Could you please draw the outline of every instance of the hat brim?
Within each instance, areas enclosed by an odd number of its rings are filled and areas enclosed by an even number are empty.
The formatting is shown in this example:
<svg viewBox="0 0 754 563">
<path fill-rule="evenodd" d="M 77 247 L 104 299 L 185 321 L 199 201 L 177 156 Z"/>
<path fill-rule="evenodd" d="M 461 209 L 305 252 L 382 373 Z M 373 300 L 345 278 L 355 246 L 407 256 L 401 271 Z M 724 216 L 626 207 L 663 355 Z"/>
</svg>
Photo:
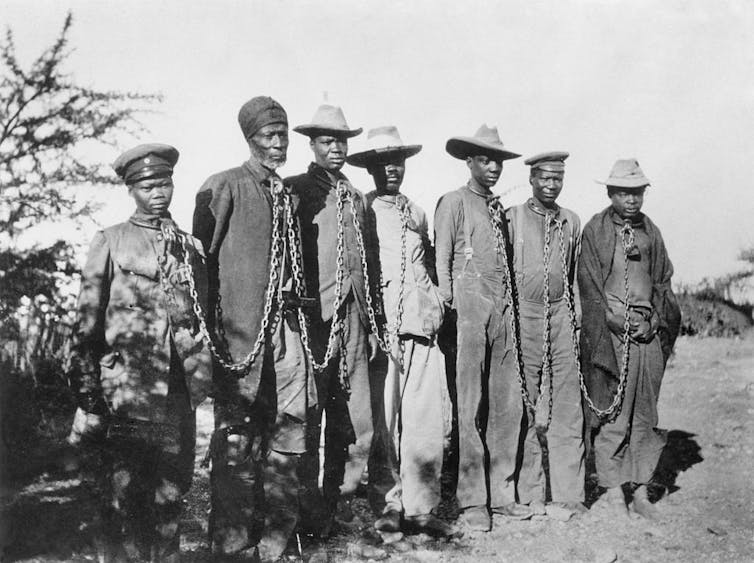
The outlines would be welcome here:
<svg viewBox="0 0 754 563">
<path fill-rule="evenodd" d="M 476 154 L 488 153 L 500 156 L 502 160 L 514 159 L 520 157 L 520 154 L 501 148 L 499 145 L 488 143 L 472 137 L 453 137 L 446 142 L 446 151 L 455 158 L 465 160 L 468 156 L 472 156 Z"/>
<path fill-rule="evenodd" d="M 647 178 L 631 179 L 611 179 L 609 178 L 605 181 L 595 180 L 596 183 L 609 187 L 615 187 L 627 189 L 639 189 L 651 185 Z"/>
<path fill-rule="evenodd" d="M 417 154 L 422 149 L 422 145 L 405 145 L 401 146 L 391 146 L 382 148 L 372 149 L 347 156 L 347 161 L 350 165 L 365 168 L 369 166 L 372 162 L 383 160 L 395 156 L 400 156 L 408 158 Z"/>
<path fill-rule="evenodd" d="M 298 133 L 312 138 L 317 136 L 326 135 L 340 136 L 348 138 L 355 137 L 363 132 L 363 128 L 358 128 L 353 130 L 347 129 L 336 129 L 314 124 L 307 124 L 294 127 L 293 130 Z"/>
</svg>

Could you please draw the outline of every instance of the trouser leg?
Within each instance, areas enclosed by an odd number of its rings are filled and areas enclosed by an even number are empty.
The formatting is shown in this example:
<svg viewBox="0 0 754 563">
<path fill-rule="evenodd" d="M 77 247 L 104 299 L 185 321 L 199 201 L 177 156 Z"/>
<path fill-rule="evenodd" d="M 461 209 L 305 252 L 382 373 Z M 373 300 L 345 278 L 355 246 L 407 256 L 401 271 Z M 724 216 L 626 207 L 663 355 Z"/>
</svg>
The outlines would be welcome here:
<svg viewBox="0 0 754 563">
<path fill-rule="evenodd" d="M 487 457 L 487 450 L 480 432 L 480 415 L 486 415 L 486 404 L 481 404 L 486 398 L 489 367 L 487 353 L 486 323 L 459 313 L 458 327 L 457 374 L 456 383 L 459 444 L 459 463 L 457 489 L 457 498 L 461 508 L 488 505 L 488 493 L 486 469 Z"/>
<path fill-rule="evenodd" d="M 211 490 L 211 506 L 210 531 L 214 553 L 226 555 L 237 553 L 255 544 L 262 527 L 263 513 L 261 509 L 262 487 L 261 465 L 266 441 L 260 430 L 258 418 L 255 423 L 244 423 L 244 418 L 251 418 L 253 411 L 250 405 L 246 410 L 249 416 L 245 417 L 233 406 L 216 399 L 214 407 L 217 432 L 226 427 L 235 426 L 234 431 L 228 435 L 222 434 L 212 439 L 215 440 L 210 478 Z"/>
<path fill-rule="evenodd" d="M 520 342 L 526 385 L 532 403 L 536 403 L 539 393 L 539 387 L 542 375 L 542 349 L 543 345 L 542 328 L 542 305 L 521 301 L 519 306 L 521 342 Z M 519 475 L 518 488 L 519 502 L 526 504 L 536 501 L 545 502 L 546 487 L 545 476 L 543 469 L 543 453 L 539 435 L 535 427 L 533 414 L 527 409 L 525 413 L 522 428 L 525 433 L 523 444 L 523 451 Z"/>
<path fill-rule="evenodd" d="M 666 435 L 656 428 L 659 421 L 657 407 L 664 368 L 661 347 L 657 337 L 652 342 L 638 346 L 640 352 L 636 354 L 639 365 L 639 373 L 631 421 L 629 442 L 624 462 L 624 476 L 626 480 L 638 484 L 645 484 L 649 482 L 656 468 L 662 451 L 666 443 Z"/>
<path fill-rule="evenodd" d="M 444 396 L 445 406 L 445 418 L 443 462 L 441 480 L 441 495 L 444 501 L 450 501 L 456 497 L 458 473 L 459 438 L 458 429 L 457 394 L 456 383 L 457 355 L 457 332 L 455 311 L 450 311 L 446 316 L 443 326 L 438 334 L 437 341 L 445 359 L 445 385 L 448 393 Z"/>
<path fill-rule="evenodd" d="M 608 488 L 613 488 L 621 485 L 626 481 L 624 473 L 624 460 L 630 438 L 630 428 L 633 406 L 635 399 L 640 367 L 637 356 L 639 350 L 637 345 L 631 343 L 629 351 L 629 361 L 627 378 L 622 408 L 617 418 L 612 422 L 608 422 L 601 425 L 594 439 L 595 461 L 599 485 Z M 618 338 L 613 335 L 613 342 L 619 367 L 623 353 L 623 347 Z"/>
<path fill-rule="evenodd" d="M 551 497 L 553 502 L 580 502 L 584 500 L 585 467 L 583 431 L 584 425 L 578 374 L 575 365 L 570 324 L 563 308 L 556 308 L 553 316 L 552 345 L 553 377 L 553 402 L 552 419 L 547 434 L 547 440 Z"/>
<path fill-rule="evenodd" d="M 510 341 L 507 321 L 501 301 L 497 306 L 490 328 L 495 337 L 491 344 L 489 366 L 489 405 L 486 429 L 486 444 L 489 449 L 490 499 L 491 507 L 500 507 L 515 502 L 515 478 L 522 412 L 522 401 L 520 387 L 516 374 L 515 357 Z"/>
<path fill-rule="evenodd" d="M 430 513 L 440 501 L 440 475 L 442 464 L 444 433 L 443 392 L 445 383 L 444 358 L 434 342 L 408 339 L 405 344 L 404 367 L 406 372 L 400 374 L 400 415 L 398 433 L 400 460 L 400 480 L 402 484 L 402 502 L 405 515 L 410 517 Z"/>
<path fill-rule="evenodd" d="M 182 495 L 186 490 L 185 478 L 189 462 L 193 468 L 193 427 L 188 423 L 182 427 L 166 424 L 156 426 L 138 421 L 129 421 L 128 426 L 133 434 L 133 438 L 116 438 L 109 440 L 105 448 L 105 463 L 100 481 L 101 498 L 104 504 L 101 518 L 103 526 L 102 551 L 105 561 L 171 561 L 179 556 L 179 527 L 182 505 Z M 145 424 L 150 425 L 151 430 L 145 430 Z"/>
<path fill-rule="evenodd" d="M 400 410 L 400 369 L 385 353 L 379 352 L 376 357 L 370 364 L 370 378 L 378 391 L 373 394 L 372 407 L 375 418 L 375 430 L 368 467 L 370 488 L 375 495 L 381 495 L 381 502 L 372 503 L 377 512 L 402 511 L 402 487 L 398 451 L 398 429 Z M 394 354 L 401 354 L 395 347 Z M 376 395 L 379 400 L 374 400 Z"/>
<path fill-rule="evenodd" d="M 276 561 L 283 553 L 298 524 L 298 493 L 299 485 L 297 471 L 299 455 L 279 452 L 271 450 L 266 457 L 262 469 L 262 476 L 264 495 L 264 527 L 258 544 L 260 557 L 264 561 Z"/>
<path fill-rule="evenodd" d="M 336 375 L 330 377 L 326 411 L 325 446 L 325 473 L 323 481 L 323 491 L 327 502 L 331 503 L 340 495 L 352 495 L 358 487 L 369 457 L 374 431 L 374 423 L 371 405 L 372 395 L 368 366 L 367 333 L 361 322 L 355 304 L 350 300 L 346 305 L 345 326 L 340 354 L 345 356 L 346 377 L 342 380 Z M 337 358 L 335 370 L 343 364 L 342 358 Z"/>
<path fill-rule="evenodd" d="M 152 518 L 149 492 L 151 483 L 146 481 L 149 475 L 144 471 L 149 464 L 149 453 L 145 445 L 138 441 L 108 440 L 101 453 L 101 467 L 96 479 L 99 496 L 101 503 L 100 516 L 101 532 L 98 541 L 103 558 L 108 563 L 135 560 L 149 555 L 145 541 L 145 530 L 149 529 Z"/>
</svg>

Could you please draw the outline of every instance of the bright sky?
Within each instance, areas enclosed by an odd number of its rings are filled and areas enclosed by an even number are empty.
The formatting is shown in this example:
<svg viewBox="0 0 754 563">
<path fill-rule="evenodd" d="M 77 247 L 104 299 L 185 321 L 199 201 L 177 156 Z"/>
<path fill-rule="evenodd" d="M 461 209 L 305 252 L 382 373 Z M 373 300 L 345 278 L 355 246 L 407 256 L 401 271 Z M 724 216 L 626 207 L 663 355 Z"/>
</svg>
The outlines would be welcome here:
<svg viewBox="0 0 754 563">
<path fill-rule="evenodd" d="M 548 150 L 569 150 L 565 187 L 559 203 L 576 211 L 585 221 L 608 204 L 604 188 L 592 180 L 605 178 L 616 158 L 636 157 L 652 183 L 643 208 L 662 229 L 676 272 L 676 281 L 691 282 L 737 269 L 735 258 L 740 248 L 754 245 L 754 189 L 747 163 L 754 153 L 754 4 L 746 0 L 690 0 L 410 1 L 329 0 L 145 1 L 2 0 L 0 23 L 12 27 L 20 60 L 27 65 L 55 38 L 69 9 L 74 13 L 68 69 L 79 82 L 96 88 L 160 92 L 166 97 L 159 114 L 143 116 L 151 134 L 140 139 L 124 139 L 124 148 L 141 142 L 158 141 L 173 144 L 180 150 L 173 213 L 180 224 L 190 230 L 194 194 L 209 174 L 240 164 L 249 153 L 235 119 L 240 105 L 257 94 L 273 95 L 287 109 L 291 126 L 308 122 L 327 91 L 330 102 L 342 106 L 351 128 L 396 124 L 405 142 L 424 144 L 423 152 L 409 160 L 403 191 L 432 215 L 438 197 L 467 181 L 467 167 L 444 152 L 445 140 L 454 135 L 472 135 L 482 122 L 497 126 L 507 147 L 526 156 Z M 531 194 L 524 158 L 507 162 L 497 189 L 507 205 L 521 203 Z M 104 225 L 126 220 L 132 207 L 123 189 L 102 193 L 105 206 L 99 218 Z M 284 176 L 302 172 L 310 160 L 309 140 L 293 132 Z M 364 193 L 372 189 L 371 178 L 361 170 L 346 166 L 345 172 Z M 352 140 L 351 153 L 359 150 L 367 134 Z M 80 236 L 90 238 L 93 227 Z"/>
</svg>

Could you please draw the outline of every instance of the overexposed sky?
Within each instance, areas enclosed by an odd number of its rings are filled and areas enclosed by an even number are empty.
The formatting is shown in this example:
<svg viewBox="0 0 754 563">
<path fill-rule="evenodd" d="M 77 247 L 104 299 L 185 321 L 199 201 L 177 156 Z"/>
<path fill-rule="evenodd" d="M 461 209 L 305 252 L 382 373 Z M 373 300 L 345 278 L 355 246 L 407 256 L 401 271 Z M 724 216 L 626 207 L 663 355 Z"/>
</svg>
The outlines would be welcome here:
<svg viewBox="0 0 754 563">
<path fill-rule="evenodd" d="M 735 257 L 742 247 L 754 245 L 754 184 L 749 166 L 754 150 L 754 3 L 746 0 L 650 0 L 450 1 L 445 0 L 312 2 L 299 0 L 129 1 L 1 0 L 0 23 L 12 27 L 20 60 L 27 65 L 54 40 L 69 8 L 74 15 L 67 68 L 79 82 L 96 88 L 160 92 L 166 97 L 157 114 L 143 117 L 152 133 L 141 139 L 124 139 L 124 149 L 139 142 L 161 141 L 180 149 L 173 214 L 189 230 L 195 191 L 211 173 L 240 164 L 249 154 L 236 121 L 239 106 L 259 93 L 273 96 L 287 109 L 291 126 L 308 122 L 327 91 L 331 102 L 342 106 L 351 128 L 396 124 L 405 142 L 424 144 L 424 150 L 409 161 L 403 191 L 432 214 L 438 197 L 466 182 L 467 167 L 444 152 L 445 141 L 453 135 L 472 135 L 482 122 L 497 126 L 507 147 L 525 156 L 548 150 L 569 150 L 565 187 L 559 203 L 576 211 L 584 222 L 608 204 L 604 189 L 592 180 L 605 178 L 616 158 L 636 157 L 652 183 L 643 208 L 662 229 L 679 281 L 692 282 L 736 269 Z M 507 162 L 496 191 L 505 193 L 505 205 L 520 203 L 529 196 L 528 169 L 521 159 Z M 99 219 L 106 225 L 126 219 L 131 206 L 124 190 L 107 190 Z M 280 172 L 285 176 L 302 172 L 310 160 L 308 139 L 292 132 L 288 163 Z M 346 166 L 345 172 L 362 192 L 372 190 L 371 178 L 361 170 Z M 365 134 L 352 140 L 351 153 L 360 150 Z M 91 237 L 94 227 L 79 235 Z"/>
</svg>

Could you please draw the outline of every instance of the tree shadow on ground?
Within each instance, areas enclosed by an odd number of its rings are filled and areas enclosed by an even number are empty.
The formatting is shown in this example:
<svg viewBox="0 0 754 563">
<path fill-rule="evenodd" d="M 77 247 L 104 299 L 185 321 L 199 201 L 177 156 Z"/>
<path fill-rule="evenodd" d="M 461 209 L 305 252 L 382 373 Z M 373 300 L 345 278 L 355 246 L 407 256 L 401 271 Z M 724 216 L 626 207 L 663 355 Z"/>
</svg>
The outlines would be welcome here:
<svg viewBox="0 0 754 563">
<path fill-rule="evenodd" d="M 84 560 L 84 554 L 93 554 L 93 533 L 96 496 L 90 483 L 81 477 L 81 472 L 64 466 L 70 462 L 68 451 L 60 450 L 51 454 L 61 461 L 56 467 L 49 463 L 44 472 L 12 485 L 13 493 L 0 511 L 3 524 L 2 551 L 2 561 L 36 558 L 41 555 L 54 555 L 57 560 L 71 561 Z"/>
<path fill-rule="evenodd" d="M 665 496 L 673 493 L 680 489 L 675 483 L 680 473 L 705 460 L 701 454 L 701 447 L 694 438 L 697 435 L 681 430 L 672 430 L 667 433 L 667 442 L 662 452 L 653 476 L 648 488 L 650 501 L 656 502 Z M 586 461 L 587 478 L 586 483 L 586 505 L 591 506 L 605 492 L 605 488 L 598 486 L 593 447 L 589 449 Z"/>
</svg>

